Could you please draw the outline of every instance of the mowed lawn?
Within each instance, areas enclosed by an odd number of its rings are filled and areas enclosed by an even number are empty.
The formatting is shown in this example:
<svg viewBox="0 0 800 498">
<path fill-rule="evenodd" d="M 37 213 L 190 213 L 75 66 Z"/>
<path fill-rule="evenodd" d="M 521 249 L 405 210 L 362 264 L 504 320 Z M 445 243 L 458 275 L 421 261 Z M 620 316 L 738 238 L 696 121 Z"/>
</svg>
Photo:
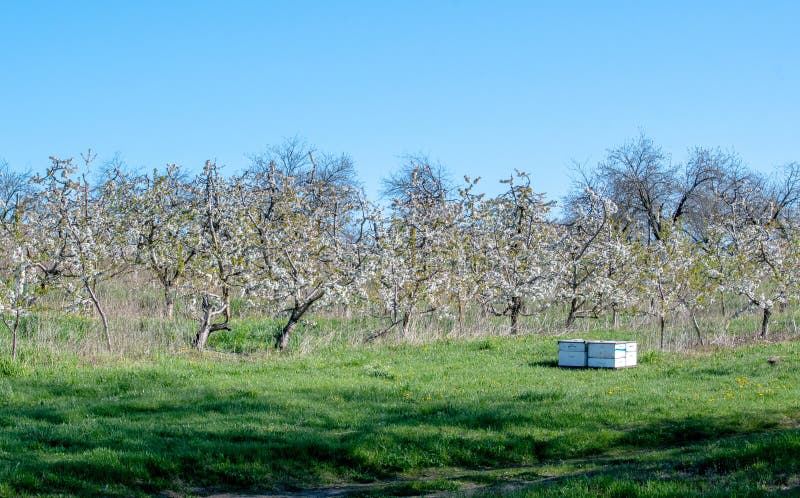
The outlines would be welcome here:
<svg viewBox="0 0 800 498">
<path fill-rule="evenodd" d="M 91 366 L 61 358 L 45 366 L 0 364 L 0 495 L 84 495 L 127 496 L 160 494 L 267 493 L 366 483 L 352 492 L 360 495 L 419 494 L 436 491 L 479 494 L 554 495 L 741 495 L 800 494 L 800 345 L 791 342 L 694 353 L 640 352 L 640 367 L 615 371 L 556 368 L 556 339 L 528 336 L 405 346 L 376 346 L 294 356 L 179 355 L 138 363 L 114 361 Z M 766 359 L 773 355 L 781 357 L 773 366 Z"/>
</svg>

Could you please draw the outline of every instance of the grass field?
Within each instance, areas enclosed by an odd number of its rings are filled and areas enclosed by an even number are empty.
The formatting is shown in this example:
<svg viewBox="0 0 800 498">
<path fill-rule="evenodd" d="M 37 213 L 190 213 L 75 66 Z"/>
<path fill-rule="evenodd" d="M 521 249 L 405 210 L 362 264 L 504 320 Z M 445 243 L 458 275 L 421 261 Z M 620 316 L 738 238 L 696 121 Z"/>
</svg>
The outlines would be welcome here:
<svg viewBox="0 0 800 498">
<path fill-rule="evenodd" d="M 425 345 L 383 345 L 337 349 L 305 355 L 237 355 L 217 353 L 168 355 L 141 360 L 97 360 L 94 365 L 67 355 L 46 361 L 34 357 L 17 363 L 0 359 L 0 495 L 166 496 L 335 490 L 357 496 L 413 495 L 437 492 L 478 495 L 553 496 L 800 495 L 800 347 L 799 343 L 762 344 L 692 353 L 641 352 L 638 368 L 614 371 L 560 369 L 555 366 L 556 342 L 553 337 L 526 336 L 429 343 Z M 777 365 L 765 361 L 774 354 L 782 358 Z"/>
</svg>

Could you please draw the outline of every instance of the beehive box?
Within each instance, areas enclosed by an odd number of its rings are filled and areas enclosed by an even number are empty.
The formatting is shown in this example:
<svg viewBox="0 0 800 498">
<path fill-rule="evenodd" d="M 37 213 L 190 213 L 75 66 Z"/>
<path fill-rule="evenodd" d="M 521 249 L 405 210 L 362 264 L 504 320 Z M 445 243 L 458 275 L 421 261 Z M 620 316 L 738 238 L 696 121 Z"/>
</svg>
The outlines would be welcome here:
<svg viewBox="0 0 800 498">
<path fill-rule="evenodd" d="M 565 340 L 559 341 L 558 365 L 562 367 L 574 367 L 583 368 L 587 366 L 587 353 L 585 340 L 579 339 L 575 339 L 573 340 Z"/>
<path fill-rule="evenodd" d="M 594 368 L 620 368 L 637 366 L 637 343 L 625 341 L 586 341 L 587 357 L 587 366 Z"/>
</svg>

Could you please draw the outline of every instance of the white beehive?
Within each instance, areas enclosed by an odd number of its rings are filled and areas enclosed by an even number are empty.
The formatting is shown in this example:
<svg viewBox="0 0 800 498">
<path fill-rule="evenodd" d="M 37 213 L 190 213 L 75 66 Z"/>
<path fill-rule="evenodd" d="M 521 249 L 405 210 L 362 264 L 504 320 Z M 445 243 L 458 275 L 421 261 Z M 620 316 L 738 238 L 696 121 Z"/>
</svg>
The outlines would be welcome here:
<svg viewBox="0 0 800 498">
<path fill-rule="evenodd" d="M 638 347 L 637 343 L 633 342 L 626 342 L 626 367 L 636 366 L 638 363 L 638 356 L 637 358 L 638 351 Z"/>
<path fill-rule="evenodd" d="M 558 365 L 562 367 L 587 367 L 587 354 L 585 341 L 581 339 L 575 339 L 573 340 L 564 340 L 559 342 Z"/>
<path fill-rule="evenodd" d="M 637 366 L 637 344 L 634 342 L 622 341 L 586 341 L 587 355 L 587 366 L 595 368 L 619 368 Z"/>
<path fill-rule="evenodd" d="M 587 366 L 593 368 L 621 368 L 627 366 L 625 356 L 617 358 L 603 358 L 589 357 L 587 360 Z"/>
</svg>

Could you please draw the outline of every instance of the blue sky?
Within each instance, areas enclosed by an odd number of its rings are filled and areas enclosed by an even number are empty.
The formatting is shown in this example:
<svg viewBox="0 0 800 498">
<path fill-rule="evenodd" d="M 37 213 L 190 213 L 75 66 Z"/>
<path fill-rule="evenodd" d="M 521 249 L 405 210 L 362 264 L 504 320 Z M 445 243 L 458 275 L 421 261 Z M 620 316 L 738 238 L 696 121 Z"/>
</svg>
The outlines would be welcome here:
<svg viewBox="0 0 800 498">
<path fill-rule="evenodd" d="M 233 173 L 247 166 L 249 156 L 286 137 L 299 135 L 326 151 L 350 153 L 370 196 L 378 195 L 381 179 L 401 164 L 403 154 L 423 153 L 440 162 L 455 175 L 481 176 L 484 190 L 499 192 L 498 180 L 518 169 L 532 173 L 535 189 L 556 198 L 567 192 L 571 162 L 595 164 L 607 150 L 644 131 L 680 162 L 690 146 L 703 145 L 735 150 L 753 168 L 768 172 L 776 165 L 800 159 L 800 40 L 797 34 L 800 2 L 723 2 L 415 1 L 43 2 L 0 1 L 0 156 L 14 169 L 42 170 L 49 155 L 74 156 L 91 146 L 103 161 L 118 153 L 130 165 L 148 170 L 172 161 L 194 169 L 211 157 Z"/>
</svg>

